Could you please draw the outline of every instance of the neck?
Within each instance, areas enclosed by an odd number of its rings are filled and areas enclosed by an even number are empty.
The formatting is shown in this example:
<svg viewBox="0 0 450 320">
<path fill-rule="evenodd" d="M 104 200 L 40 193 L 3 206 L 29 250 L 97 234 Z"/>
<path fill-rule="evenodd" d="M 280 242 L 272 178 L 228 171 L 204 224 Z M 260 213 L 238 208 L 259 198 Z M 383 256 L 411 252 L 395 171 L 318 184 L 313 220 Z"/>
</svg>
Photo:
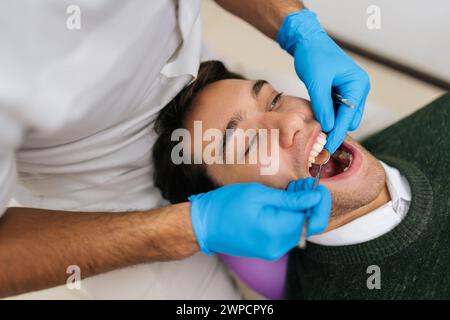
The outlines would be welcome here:
<svg viewBox="0 0 450 320">
<path fill-rule="evenodd" d="M 353 211 L 346 213 L 340 215 L 335 217 L 331 217 L 327 227 L 324 233 L 340 227 L 360 217 L 365 215 L 374 210 L 385 204 L 391 200 L 389 192 L 386 183 L 378 196 L 373 201 L 368 204 Z"/>
</svg>

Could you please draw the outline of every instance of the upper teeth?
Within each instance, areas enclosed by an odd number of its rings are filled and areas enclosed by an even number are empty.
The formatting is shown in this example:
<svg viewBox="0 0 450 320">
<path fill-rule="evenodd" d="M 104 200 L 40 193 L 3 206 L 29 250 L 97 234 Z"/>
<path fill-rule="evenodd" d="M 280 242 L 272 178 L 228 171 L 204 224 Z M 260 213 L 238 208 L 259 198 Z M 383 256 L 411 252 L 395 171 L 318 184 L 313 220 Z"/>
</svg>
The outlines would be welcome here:
<svg viewBox="0 0 450 320">
<path fill-rule="evenodd" d="M 311 167 L 315 160 L 315 159 L 319 153 L 323 150 L 323 148 L 326 143 L 326 139 L 327 135 L 325 133 L 321 132 L 318 137 L 311 150 L 308 161 L 308 166 Z"/>
</svg>

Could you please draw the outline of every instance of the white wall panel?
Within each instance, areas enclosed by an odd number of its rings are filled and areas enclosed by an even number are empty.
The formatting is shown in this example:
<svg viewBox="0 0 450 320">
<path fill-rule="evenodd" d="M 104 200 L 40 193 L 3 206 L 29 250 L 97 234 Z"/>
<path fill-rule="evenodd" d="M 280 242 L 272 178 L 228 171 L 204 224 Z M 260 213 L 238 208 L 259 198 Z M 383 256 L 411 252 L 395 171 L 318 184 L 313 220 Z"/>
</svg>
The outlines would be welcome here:
<svg viewBox="0 0 450 320">
<path fill-rule="evenodd" d="M 450 0 L 431 0 L 427 1 L 419 0 L 305 0 L 305 5 L 317 13 L 322 24 L 328 30 L 343 39 L 382 55 L 450 82 Z M 378 5 L 381 10 L 381 30 L 369 30 L 366 25 L 368 15 L 365 10 L 371 5 Z"/>
</svg>

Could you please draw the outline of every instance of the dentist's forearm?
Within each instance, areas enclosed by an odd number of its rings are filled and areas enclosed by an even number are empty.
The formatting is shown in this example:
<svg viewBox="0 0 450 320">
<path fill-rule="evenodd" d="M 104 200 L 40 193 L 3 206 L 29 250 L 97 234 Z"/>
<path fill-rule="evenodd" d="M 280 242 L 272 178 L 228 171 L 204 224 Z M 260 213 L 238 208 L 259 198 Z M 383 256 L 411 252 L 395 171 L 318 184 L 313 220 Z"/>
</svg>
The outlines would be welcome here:
<svg viewBox="0 0 450 320">
<path fill-rule="evenodd" d="M 267 36 L 276 41 L 278 31 L 284 19 L 289 14 L 304 9 L 301 1 L 297 0 L 219 0 L 215 0 L 221 7 L 251 24 Z"/>
<path fill-rule="evenodd" d="M 0 220 L 0 297 L 9 296 L 64 284 L 69 276 L 66 272 L 69 265 L 77 265 L 81 271 L 81 279 L 104 272 L 131 265 L 148 262 L 182 259 L 192 255 L 199 250 L 190 222 L 190 203 L 183 203 L 146 212 L 112 213 L 80 213 L 23 208 L 10 208 Z"/>
</svg>

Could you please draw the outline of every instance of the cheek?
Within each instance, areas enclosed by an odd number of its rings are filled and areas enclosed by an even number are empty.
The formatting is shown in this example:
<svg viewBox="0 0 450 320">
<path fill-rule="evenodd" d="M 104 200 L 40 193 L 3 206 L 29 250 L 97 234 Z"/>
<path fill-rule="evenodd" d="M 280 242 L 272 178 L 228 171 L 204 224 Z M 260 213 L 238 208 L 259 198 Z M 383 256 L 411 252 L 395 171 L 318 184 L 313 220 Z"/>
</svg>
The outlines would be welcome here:
<svg viewBox="0 0 450 320">
<path fill-rule="evenodd" d="M 288 110 L 295 112 L 300 113 L 306 117 L 308 119 L 315 119 L 312 110 L 311 105 L 309 101 L 301 98 L 295 97 L 287 97 L 285 102 Z"/>
<path fill-rule="evenodd" d="M 211 165 L 207 167 L 207 174 L 219 185 L 226 185 L 240 183 L 257 182 L 273 188 L 284 189 L 286 188 L 288 183 L 293 180 L 289 177 L 287 168 L 281 162 L 279 171 L 274 174 L 268 175 L 261 175 L 261 164 L 231 165 Z"/>
<path fill-rule="evenodd" d="M 253 182 L 259 182 L 259 167 L 256 165 L 250 165 L 228 164 L 214 164 L 207 167 L 207 172 L 208 176 L 214 180 L 218 185 L 227 185 L 236 183 Z"/>
</svg>

